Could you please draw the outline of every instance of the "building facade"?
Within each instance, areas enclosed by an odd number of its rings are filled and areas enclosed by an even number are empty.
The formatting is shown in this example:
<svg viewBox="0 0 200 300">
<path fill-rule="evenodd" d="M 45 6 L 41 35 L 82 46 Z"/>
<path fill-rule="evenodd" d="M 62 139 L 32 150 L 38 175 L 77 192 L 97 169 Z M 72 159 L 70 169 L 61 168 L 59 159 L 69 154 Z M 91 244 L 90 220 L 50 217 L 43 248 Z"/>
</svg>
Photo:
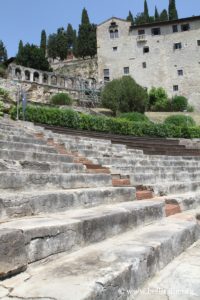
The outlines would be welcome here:
<svg viewBox="0 0 200 300">
<path fill-rule="evenodd" d="M 163 87 L 167 91 L 169 96 L 182 95 L 188 98 L 190 104 L 200 111 L 200 16 L 172 21 L 158 22 L 136 26 L 132 26 L 130 22 L 125 20 L 114 17 L 100 24 L 97 28 L 97 43 L 98 65 L 98 75 L 99 81 L 106 81 L 126 75 L 132 76 L 139 84 L 148 89 L 152 87 Z"/>
</svg>

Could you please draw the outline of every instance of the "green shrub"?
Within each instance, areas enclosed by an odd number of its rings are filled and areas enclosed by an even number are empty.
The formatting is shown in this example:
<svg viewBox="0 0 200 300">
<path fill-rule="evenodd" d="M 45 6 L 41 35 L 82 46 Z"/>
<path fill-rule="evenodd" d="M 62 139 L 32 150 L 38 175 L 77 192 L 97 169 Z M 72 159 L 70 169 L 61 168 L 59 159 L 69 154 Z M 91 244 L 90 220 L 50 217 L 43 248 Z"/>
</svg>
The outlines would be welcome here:
<svg viewBox="0 0 200 300">
<path fill-rule="evenodd" d="M 136 83 L 134 79 L 130 76 L 125 76 L 121 78 L 113 80 L 106 85 L 101 94 L 102 106 L 110 109 L 114 112 L 115 116 L 118 112 L 130 112 L 135 111 L 140 112 L 144 112 L 148 102 L 148 96 L 146 90 Z"/>
<path fill-rule="evenodd" d="M 5 101 L 10 100 L 9 92 L 6 90 L 2 88 L 0 88 L 0 101 Z"/>
<path fill-rule="evenodd" d="M 57 105 L 71 105 L 73 102 L 72 98 L 68 95 L 70 94 L 64 93 L 59 93 L 57 94 L 53 96 L 52 95 L 51 102 L 52 104 Z"/>
<path fill-rule="evenodd" d="M 188 101 L 187 98 L 186 98 L 182 96 L 175 96 L 173 99 L 172 97 L 171 106 L 172 111 L 180 112 L 178 111 L 182 112 L 186 110 L 187 110 L 188 105 Z"/>
<path fill-rule="evenodd" d="M 149 123 L 150 121 L 148 117 L 141 113 L 136 112 L 133 112 L 129 113 L 123 113 L 118 116 L 118 118 L 123 119 L 134 122 L 144 122 Z"/>
<path fill-rule="evenodd" d="M 1 100 L 0 102 L 0 117 L 3 116 L 4 106 L 4 104 Z"/>
<path fill-rule="evenodd" d="M 58 108 L 43 107 L 37 106 L 29 106 L 28 104 L 26 111 L 26 120 L 37 123 L 52 125 L 70 128 L 94 131 L 125 135 L 142 136 L 162 137 L 181 138 L 200 138 L 200 127 L 194 126 L 190 127 L 186 126 L 177 126 L 169 124 L 158 124 L 143 122 L 134 122 L 128 121 L 124 119 L 107 117 L 98 117 L 93 115 L 79 114 L 77 112 L 68 109 L 62 110 Z M 11 111 L 11 118 L 16 119 L 17 111 L 15 105 Z M 20 108 L 19 118 L 22 119 L 22 108 Z"/>
<path fill-rule="evenodd" d="M 168 99 L 168 96 L 166 92 L 162 87 L 157 87 L 159 88 L 152 87 L 149 93 L 149 110 L 152 111 L 170 111 L 170 103 Z"/>
<path fill-rule="evenodd" d="M 181 127 L 184 127 L 195 126 L 196 124 L 192 117 L 191 116 L 179 115 L 172 115 L 174 116 L 170 116 L 165 119 L 164 124 L 169 125 L 173 125 Z"/>
</svg>

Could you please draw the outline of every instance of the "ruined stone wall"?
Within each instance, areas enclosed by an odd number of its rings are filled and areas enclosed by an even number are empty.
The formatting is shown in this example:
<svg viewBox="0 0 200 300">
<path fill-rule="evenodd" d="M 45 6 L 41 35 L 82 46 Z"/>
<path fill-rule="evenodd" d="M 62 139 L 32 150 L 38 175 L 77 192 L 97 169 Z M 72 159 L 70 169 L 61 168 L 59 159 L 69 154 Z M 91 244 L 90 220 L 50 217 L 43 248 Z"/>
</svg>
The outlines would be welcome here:
<svg viewBox="0 0 200 300">
<path fill-rule="evenodd" d="M 75 77 L 86 78 L 92 78 L 96 80 L 97 82 L 98 77 L 98 73 L 97 58 L 92 58 L 94 59 L 77 59 L 61 62 L 59 62 L 51 63 L 51 66 L 55 72 L 60 74 L 62 75 Z"/>
</svg>

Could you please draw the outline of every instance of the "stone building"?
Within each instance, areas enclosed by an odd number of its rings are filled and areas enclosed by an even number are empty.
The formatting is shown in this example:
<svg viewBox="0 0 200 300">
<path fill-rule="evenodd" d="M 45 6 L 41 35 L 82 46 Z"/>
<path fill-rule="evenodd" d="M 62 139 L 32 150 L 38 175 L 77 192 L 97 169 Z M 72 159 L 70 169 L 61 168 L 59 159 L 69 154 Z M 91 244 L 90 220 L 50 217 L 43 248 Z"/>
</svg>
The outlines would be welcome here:
<svg viewBox="0 0 200 300">
<path fill-rule="evenodd" d="M 106 81 L 126 75 L 130 75 L 141 85 L 149 89 L 153 86 L 157 87 L 161 86 L 167 90 L 169 97 L 178 94 L 186 96 L 191 104 L 200 111 L 200 16 L 170 21 L 158 22 L 136 26 L 131 26 L 131 22 L 114 17 L 100 24 L 97 29 L 98 67 L 98 75 L 99 81 Z"/>
</svg>

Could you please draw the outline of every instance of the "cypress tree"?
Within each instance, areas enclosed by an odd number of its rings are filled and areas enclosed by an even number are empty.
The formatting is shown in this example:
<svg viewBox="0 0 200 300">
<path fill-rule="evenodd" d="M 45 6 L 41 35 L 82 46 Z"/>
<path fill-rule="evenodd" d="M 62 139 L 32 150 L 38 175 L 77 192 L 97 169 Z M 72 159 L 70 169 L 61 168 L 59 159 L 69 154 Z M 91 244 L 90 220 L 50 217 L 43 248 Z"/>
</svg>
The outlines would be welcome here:
<svg viewBox="0 0 200 300">
<path fill-rule="evenodd" d="M 132 25 L 134 25 L 134 21 L 133 14 L 132 15 L 131 11 L 129 11 L 129 15 L 127 17 L 127 21 L 131 22 Z"/>
<path fill-rule="evenodd" d="M 74 32 L 73 28 L 71 24 L 68 24 L 66 33 L 67 39 L 67 47 L 68 49 L 72 49 L 73 48 Z"/>
<path fill-rule="evenodd" d="M 90 21 L 88 15 L 87 10 L 84 8 L 82 12 L 82 16 L 81 23 L 79 26 L 78 39 L 77 45 L 78 49 L 77 48 L 78 56 L 84 58 L 87 56 L 93 57 L 96 53 L 97 49 L 96 42 L 96 25 L 92 24 L 90 24 Z"/>
<path fill-rule="evenodd" d="M 176 7 L 176 1 L 174 0 L 169 0 L 169 7 L 168 11 L 169 15 L 169 20 L 174 20 L 178 19 L 178 13 Z"/>
<path fill-rule="evenodd" d="M 160 19 L 160 18 L 156 5 L 155 7 L 155 12 L 154 17 L 155 21 L 159 21 Z"/>
<path fill-rule="evenodd" d="M 48 51 L 48 56 L 49 58 L 56 59 L 58 55 L 57 54 L 57 33 L 56 35 L 55 33 L 50 35 L 49 34 L 47 47 Z"/>
<path fill-rule="evenodd" d="M 47 44 L 47 38 L 45 30 L 42 30 L 41 34 L 40 49 L 42 49 L 44 54 L 46 54 Z"/>
<path fill-rule="evenodd" d="M 168 14 L 166 9 L 165 9 L 161 12 L 160 17 L 160 21 L 168 21 L 169 19 Z"/>
<path fill-rule="evenodd" d="M 78 50 L 77 41 L 78 43 L 77 38 L 77 34 L 76 30 L 73 30 L 73 54 L 76 58 L 78 55 Z"/>
<path fill-rule="evenodd" d="M 21 39 L 18 46 L 18 54 L 22 51 L 23 47 L 23 43 Z"/>
<path fill-rule="evenodd" d="M 68 53 L 67 44 L 67 36 L 65 30 L 64 32 L 64 28 L 60 28 L 57 30 L 56 45 L 57 51 L 57 55 L 62 61 L 66 59 L 67 57 L 67 51 Z"/>
<path fill-rule="evenodd" d="M 0 63 L 3 62 L 5 62 L 6 61 L 8 57 L 7 56 L 7 51 L 5 46 L 2 40 L 0 40 Z"/>
<path fill-rule="evenodd" d="M 149 13 L 147 1 L 148 0 L 144 0 L 144 19 L 147 24 L 149 21 Z"/>
</svg>

